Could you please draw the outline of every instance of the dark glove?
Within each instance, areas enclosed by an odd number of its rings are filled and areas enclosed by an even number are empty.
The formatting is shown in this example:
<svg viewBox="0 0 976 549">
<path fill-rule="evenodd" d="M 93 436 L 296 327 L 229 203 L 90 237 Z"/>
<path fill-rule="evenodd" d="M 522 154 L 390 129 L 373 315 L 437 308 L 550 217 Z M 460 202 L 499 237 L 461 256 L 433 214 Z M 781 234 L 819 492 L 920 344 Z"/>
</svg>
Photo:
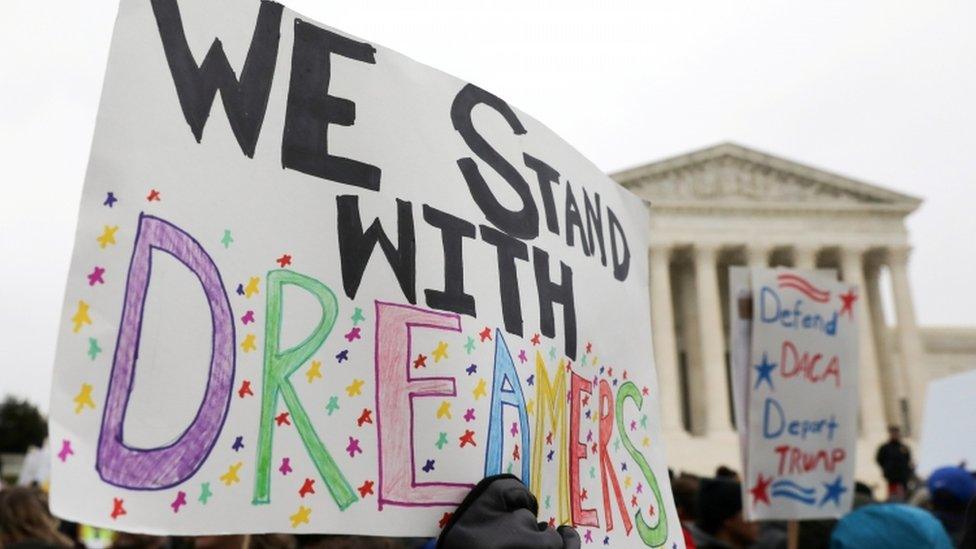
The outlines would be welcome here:
<svg viewBox="0 0 976 549">
<path fill-rule="evenodd" d="M 485 478 L 474 487 L 455 512 L 441 533 L 437 543 L 437 549 L 580 549 L 580 537 L 571 526 L 561 526 L 557 529 L 549 528 L 547 524 L 537 522 L 538 503 L 535 497 L 519 479 L 513 475 L 503 474 Z"/>
</svg>

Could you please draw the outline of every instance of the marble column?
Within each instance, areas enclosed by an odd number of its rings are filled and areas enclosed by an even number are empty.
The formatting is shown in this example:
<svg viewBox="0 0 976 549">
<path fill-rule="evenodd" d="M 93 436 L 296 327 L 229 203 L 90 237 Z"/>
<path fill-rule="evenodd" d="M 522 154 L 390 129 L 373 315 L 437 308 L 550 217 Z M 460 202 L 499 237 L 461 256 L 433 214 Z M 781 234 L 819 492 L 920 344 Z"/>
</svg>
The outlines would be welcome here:
<svg viewBox="0 0 976 549">
<path fill-rule="evenodd" d="M 875 344 L 876 356 L 879 368 L 880 385 L 883 389 L 882 397 L 885 413 L 886 423 L 890 425 L 899 425 L 903 423 L 900 409 L 899 398 L 902 393 L 901 388 L 901 381 L 898 374 L 899 370 L 895 368 L 888 347 L 888 332 L 883 309 L 883 304 L 880 287 L 880 278 L 881 266 L 876 263 L 865 265 L 866 290 L 865 294 L 868 300 L 867 304 L 870 314 Z"/>
<path fill-rule="evenodd" d="M 724 337 L 722 325 L 722 315 L 717 270 L 717 248 L 713 245 L 696 245 L 694 249 L 694 258 L 702 368 L 704 387 L 704 393 L 696 397 L 704 400 L 706 404 L 705 415 L 705 434 L 709 436 L 717 434 L 732 433 L 724 350 Z"/>
<path fill-rule="evenodd" d="M 662 412 L 662 429 L 666 432 L 682 432 L 682 414 L 677 354 L 670 274 L 671 247 L 667 245 L 652 244 L 650 251 L 650 292 L 653 346 L 658 382 L 658 390 Z"/>
<path fill-rule="evenodd" d="M 922 362 L 924 355 L 922 342 L 916 323 L 915 315 L 908 278 L 908 259 L 911 249 L 906 246 L 888 250 L 888 258 L 897 323 L 898 348 L 901 360 L 903 380 L 909 402 L 909 415 L 910 421 L 909 430 L 913 436 L 917 436 L 920 432 L 924 404 L 925 392 L 927 388 L 927 372 Z"/>
<path fill-rule="evenodd" d="M 801 270 L 812 270 L 816 269 L 816 261 L 817 249 L 812 246 L 797 246 L 793 248 L 793 268 Z"/>
<path fill-rule="evenodd" d="M 875 344 L 869 310 L 866 305 L 867 295 L 862 262 L 863 249 L 846 247 L 840 249 L 841 269 L 844 282 L 856 286 L 858 298 L 854 303 L 858 319 L 859 339 L 859 390 L 862 427 L 862 437 L 872 441 L 882 440 L 885 435 L 884 410 L 881 398 Z"/>
<path fill-rule="evenodd" d="M 745 249 L 747 266 L 751 268 L 766 267 L 768 266 L 770 248 L 768 246 L 760 244 L 748 244 Z"/>
</svg>

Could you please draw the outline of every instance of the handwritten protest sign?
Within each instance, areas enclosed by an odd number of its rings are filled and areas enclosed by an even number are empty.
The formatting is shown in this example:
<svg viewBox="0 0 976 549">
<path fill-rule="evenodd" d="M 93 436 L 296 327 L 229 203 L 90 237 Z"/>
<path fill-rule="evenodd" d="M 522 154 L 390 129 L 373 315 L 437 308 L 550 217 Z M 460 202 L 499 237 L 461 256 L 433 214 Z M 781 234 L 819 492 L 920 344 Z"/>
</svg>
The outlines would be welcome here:
<svg viewBox="0 0 976 549">
<path fill-rule="evenodd" d="M 762 268 L 748 271 L 750 293 L 743 293 L 744 271 L 731 272 L 730 291 L 735 294 L 736 308 L 732 309 L 733 381 L 737 418 L 741 418 L 740 441 L 745 466 L 744 505 L 748 519 L 809 519 L 841 516 L 850 509 L 853 493 L 853 478 L 857 432 L 857 307 L 858 290 L 817 272 Z"/>
<path fill-rule="evenodd" d="M 624 547 L 682 544 L 661 445 L 647 293 L 647 208 L 545 127 L 490 93 L 377 46 L 298 16 L 273 2 L 124 0 L 117 22 L 85 187 L 60 336 L 51 409 L 52 507 L 59 516 L 116 529 L 179 534 L 280 531 L 433 536 L 476 481 L 506 471 L 522 478 L 540 499 L 540 521 L 576 525 L 585 541 Z"/>
</svg>

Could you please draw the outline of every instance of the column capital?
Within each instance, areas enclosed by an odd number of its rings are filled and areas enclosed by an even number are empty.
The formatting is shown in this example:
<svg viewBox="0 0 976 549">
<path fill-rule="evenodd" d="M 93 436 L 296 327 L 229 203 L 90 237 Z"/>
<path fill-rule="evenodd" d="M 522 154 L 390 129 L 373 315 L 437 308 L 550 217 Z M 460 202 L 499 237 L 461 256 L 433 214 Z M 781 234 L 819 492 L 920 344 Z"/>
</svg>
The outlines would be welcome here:
<svg viewBox="0 0 976 549">
<path fill-rule="evenodd" d="M 910 245 L 902 245 L 900 246 L 891 246 L 886 248 L 884 256 L 889 266 L 893 264 L 907 264 L 912 248 Z"/>
<path fill-rule="evenodd" d="M 839 254 L 842 262 L 854 260 L 862 263 L 864 254 L 867 250 L 867 246 L 861 245 L 842 245 L 839 249 Z"/>
<path fill-rule="evenodd" d="M 712 242 L 694 242 L 692 245 L 692 250 L 695 257 L 702 257 L 707 256 L 714 257 L 722 246 L 718 243 Z"/>
</svg>

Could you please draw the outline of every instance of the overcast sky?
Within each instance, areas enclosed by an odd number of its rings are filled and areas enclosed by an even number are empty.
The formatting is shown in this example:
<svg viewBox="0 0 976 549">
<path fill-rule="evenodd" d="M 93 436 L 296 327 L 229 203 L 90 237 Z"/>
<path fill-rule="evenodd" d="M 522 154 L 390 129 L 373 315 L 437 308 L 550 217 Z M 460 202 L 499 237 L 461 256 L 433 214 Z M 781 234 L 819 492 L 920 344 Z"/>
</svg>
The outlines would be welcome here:
<svg viewBox="0 0 976 549">
<path fill-rule="evenodd" d="M 684 2 L 504 1 L 425 2 L 294 0 L 285 4 L 305 15 L 485 87 L 542 121 L 602 168 L 611 171 L 729 140 L 926 199 L 908 223 L 915 250 L 910 273 L 920 324 L 976 326 L 969 312 L 973 305 L 976 168 L 976 2 L 863 2 L 817 1 Z M 58 321 L 84 175 L 117 2 L 110 0 L 5 0 L 0 26 L 0 359 L 0 392 L 26 396 L 46 408 Z"/>
</svg>

